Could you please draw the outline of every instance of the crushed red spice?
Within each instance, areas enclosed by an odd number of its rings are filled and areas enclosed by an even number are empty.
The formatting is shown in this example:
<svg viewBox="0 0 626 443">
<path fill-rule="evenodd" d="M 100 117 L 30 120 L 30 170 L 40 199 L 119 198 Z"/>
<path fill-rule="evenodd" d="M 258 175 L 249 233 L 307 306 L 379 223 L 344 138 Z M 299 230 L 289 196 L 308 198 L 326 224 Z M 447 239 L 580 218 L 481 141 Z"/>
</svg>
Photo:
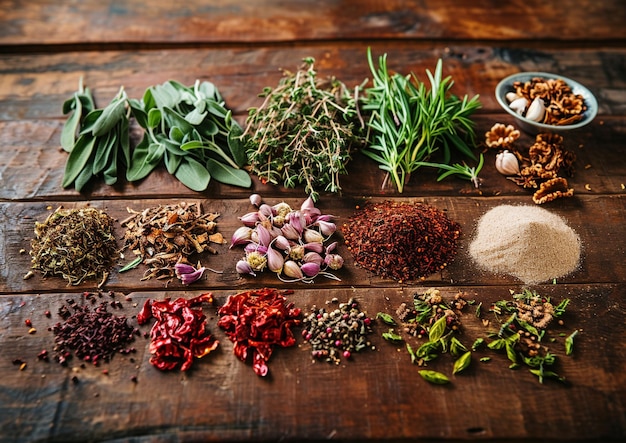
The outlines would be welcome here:
<svg viewBox="0 0 626 443">
<path fill-rule="evenodd" d="M 297 342 L 290 327 L 301 324 L 301 309 L 295 308 L 292 302 L 287 303 L 285 295 L 292 294 L 291 290 L 280 291 L 276 289 L 265 288 L 244 292 L 230 296 L 225 304 L 217 310 L 220 317 L 218 324 L 234 344 L 234 353 L 240 360 L 246 362 L 250 357 L 254 372 L 260 376 L 266 376 L 268 371 L 267 363 L 272 355 L 274 345 L 285 347 L 293 346 Z"/>
<path fill-rule="evenodd" d="M 136 351 L 128 345 L 134 340 L 137 330 L 129 324 L 125 315 L 117 316 L 107 311 L 107 303 L 101 303 L 92 311 L 89 305 L 80 306 L 70 299 L 59 310 L 59 314 L 65 321 L 57 323 L 52 329 L 55 337 L 55 358 L 59 363 L 64 364 L 74 354 L 77 358 L 97 365 L 102 361 L 108 362 L 116 352 L 126 354 Z M 47 351 L 39 356 L 47 358 Z"/>
<path fill-rule="evenodd" d="M 204 302 L 212 304 L 213 298 L 209 292 L 201 295 L 190 299 L 178 298 L 172 302 L 169 298 L 160 301 L 148 299 L 137 316 L 137 320 L 140 325 L 146 324 L 152 317 L 156 319 L 150 333 L 151 340 L 149 349 L 151 354 L 150 363 L 161 370 L 172 370 L 179 367 L 182 372 L 190 368 L 195 358 L 202 358 L 217 348 L 219 342 L 210 335 L 206 325 L 206 315 L 202 312 L 202 308 L 192 309 Z"/>
<path fill-rule="evenodd" d="M 461 234 L 460 225 L 450 219 L 438 209 L 425 204 L 385 201 L 377 203 L 369 202 L 343 225 L 345 242 L 358 265 L 384 278 L 390 278 L 400 281 L 423 279 L 432 274 L 443 270 L 451 263 L 457 253 L 457 241 Z"/>
</svg>

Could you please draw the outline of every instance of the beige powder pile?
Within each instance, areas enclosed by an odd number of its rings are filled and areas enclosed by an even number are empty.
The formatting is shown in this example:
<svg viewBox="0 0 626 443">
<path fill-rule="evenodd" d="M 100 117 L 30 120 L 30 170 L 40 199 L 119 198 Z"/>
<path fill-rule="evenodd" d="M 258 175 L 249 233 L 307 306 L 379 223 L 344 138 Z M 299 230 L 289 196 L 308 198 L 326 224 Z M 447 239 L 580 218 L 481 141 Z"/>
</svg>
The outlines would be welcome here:
<svg viewBox="0 0 626 443">
<path fill-rule="evenodd" d="M 469 248 L 470 255 L 479 266 L 493 273 L 512 275 L 527 284 L 537 284 L 568 275 L 576 269 L 579 263 L 581 251 L 581 242 L 575 231 L 569 227 L 562 218 L 540 207 L 526 205 L 522 206 L 502 205 L 494 208 L 483 215 L 478 223 L 476 234 Z"/>
</svg>

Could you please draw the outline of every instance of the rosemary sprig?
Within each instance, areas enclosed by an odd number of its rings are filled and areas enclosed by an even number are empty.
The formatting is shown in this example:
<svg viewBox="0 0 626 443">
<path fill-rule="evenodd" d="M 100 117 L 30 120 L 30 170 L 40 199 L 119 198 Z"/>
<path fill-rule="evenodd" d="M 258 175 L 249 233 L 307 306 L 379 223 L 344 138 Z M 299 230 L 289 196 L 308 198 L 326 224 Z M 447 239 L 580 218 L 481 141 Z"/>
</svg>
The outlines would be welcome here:
<svg viewBox="0 0 626 443">
<path fill-rule="evenodd" d="M 368 125 L 372 132 L 370 143 L 364 151 L 365 155 L 379 163 L 379 167 L 387 172 L 387 176 L 396 186 L 400 194 L 412 174 L 438 151 L 441 153 L 441 163 L 449 166 L 453 150 L 471 159 L 476 159 L 471 147 L 474 143 L 474 123 L 469 117 L 481 106 L 477 95 L 469 99 L 467 95 L 461 99 L 449 93 L 453 83 L 450 77 L 442 78 L 442 59 L 438 61 L 434 74 L 426 70 L 430 85 L 430 89 L 413 74 L 403 76 L 397 73 L 390 74 L 387 68 L 386 55 L 379 57 L 379 67 L 375 68 L 370 48 L 368 51 L 368 63 L 373 76 L 373 86 L 367 90 L 366 96 L 363 100 L 363 109 L 371 113 Z"/>
<path fill-rule="evenodd" d="M 353 95 L 343 83 L 332 77 L 324 79 L 318 78 L 314 66 L 314 58 L 304 58 L 304 65 L 295 74 L 284 70 L 283 77 L 276 88 L 266 87 L 260 96 L 266 98 L 259 108 L 251 108 L 246 122 L 247 126 L 242 137 L 253 172 L 265 183 L 281 184 L 290 189 L 304 183 L 307 194 L 317 201 L 320 190 L 335 193 L 341 192 L 339 176 L 346 173 L 346 166 L 350 159 L 352 151 L 362 140 L 359 134 L 365 126 L 357 124 L 360 118 L 356 105 L 359 87 L 357 86 Z"/>
</svg>

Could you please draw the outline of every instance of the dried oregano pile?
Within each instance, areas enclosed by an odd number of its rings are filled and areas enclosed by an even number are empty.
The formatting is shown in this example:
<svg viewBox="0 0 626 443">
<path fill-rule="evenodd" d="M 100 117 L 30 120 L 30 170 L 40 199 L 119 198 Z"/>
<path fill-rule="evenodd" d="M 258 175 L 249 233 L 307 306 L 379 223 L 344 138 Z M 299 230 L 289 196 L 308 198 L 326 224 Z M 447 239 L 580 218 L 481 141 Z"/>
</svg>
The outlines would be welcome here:
<svg viewBox="0 0 626 443">
<path fill-rule="evenodd" d="M 70 209 L 57 208 L 43 223 L 35 222 L 35 237 L 31 242 L 32 268 L 40 271 L 45 276 L 53 275 L 62 276 L 71 285 L 77 285 L 88 279 L 100 279 L 99 287 L 103 285 L 119 254 L 113 228 L 114 222 L 105 212 L 92 208 Z"/>
</svg>

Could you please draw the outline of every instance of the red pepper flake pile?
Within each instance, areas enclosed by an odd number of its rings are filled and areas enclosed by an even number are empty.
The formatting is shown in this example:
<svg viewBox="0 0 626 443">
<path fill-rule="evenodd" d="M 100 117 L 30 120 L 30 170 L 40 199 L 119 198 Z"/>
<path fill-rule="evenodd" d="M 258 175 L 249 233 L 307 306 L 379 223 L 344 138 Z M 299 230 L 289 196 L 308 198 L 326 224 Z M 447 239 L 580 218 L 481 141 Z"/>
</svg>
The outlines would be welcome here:
<svg viewBox="0 0 626 443">
<path fill-rule="evenodd" d="M 443 270 L 455 257 L 457 250 L 457 241 L 462 233 L 459 224 L 451 220 L 441 211 L 425 204 L 384 201 L 379 203 L 369 203 L 355 214 L 343 226 L 345 241 L 357 264 L 366 269 L 384 278 L 390 278 L 400 281 L 420 279 L 424 280 L 426 276 Z"/>
<path fill-rule="evenodd" d="M 125 315 L 117 316 L 107 310 L 108 303 L 103 302 L 92 311 L 89 305 L 80 305 L 68 298 L 68 305 L 63 305 L 59 310 L 59 315 L 65 320 L 56 324 L 52 329 L 55 336 L 55 359 L 63 365 L 71 357 L 72 353 L 78 358 L 96 365 L 103 361 L 108 362 L 115 353 L 128 354 L 136 350 L 128 345 L 133 341 L 139 331 L 129 324 Z"/>
<path fill-rule="evenodd" d="M 217 348 L 219 342 L 210 335 L 206 327 L 206 315 L 203 314 L 202 309 L 192 309 L 203 302 L 212 303 L 213 299 L 211 293 L 206 293 L 190 299 L 179 298 L 172 302 L 169 298 L 160 301 L 148 299 L 137 317 L 138 322 L 141 326 L 154 317 L 156 321 L 151 329 L 150 336 L 151 340 L 149 349 L 152 356 L 149 362 L 160 370 L 172 370 L 180 367 L 180 371 L 186 371 L 191 367 L 194 358 L 202 358 Z"/>
<path fill-rule="evenodd" d="M 293 303 L 286 303 L 286 296 L 294 291 L 280 291 L 276 289 L 265 288 L 257 290 L 243 292 L 229 297 L 226 303 L 218 311 L 220 318 L 217 324 L 225 330 L 227 335 L 234 344 L 234 354 L 241 360 L 245 362 L 250 357 L 252 361 L 253 371 L 260 376 L 266 376 L 268 372 L 267 362 L 270 358 L 273 350 L 273 345 L 288 347 L 295 345 L 296 341 L 290 327 L 300 324 L 301 309 L 294 307 Z"/>
</svg>

